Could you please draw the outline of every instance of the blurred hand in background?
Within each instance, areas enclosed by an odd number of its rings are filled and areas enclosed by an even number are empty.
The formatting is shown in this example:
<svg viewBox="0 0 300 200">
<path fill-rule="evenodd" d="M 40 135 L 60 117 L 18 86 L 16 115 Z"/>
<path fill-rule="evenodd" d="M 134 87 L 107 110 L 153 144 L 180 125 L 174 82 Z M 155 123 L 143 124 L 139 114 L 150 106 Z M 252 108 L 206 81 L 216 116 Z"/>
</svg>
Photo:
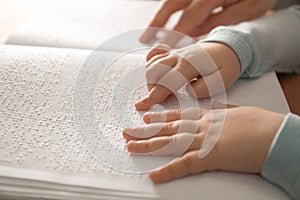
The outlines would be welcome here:
<svg viewBox="0 0 300 200">
<path fill-rule="evenodd" d="M 152 40 L 156 35 L 158 29 L 151 29 L 150 27 L 164 28 L 171 15 L 178 11 L 183 11 L 182 14 L 177 23 L 173 28 L 174 30 L 192 37 L 196 37 L 207 33 L 214 28 L 221 25 L 233 25 L 245 21 L 254 19 L 263 15 L 276 4 L 277 0 L 265 0 L 261 1 L 249 0 L 164 0 L 148 26 L 148 28 L 142 35 L 140 39 L 141 42 L 146 43 Z"/>
</svg>

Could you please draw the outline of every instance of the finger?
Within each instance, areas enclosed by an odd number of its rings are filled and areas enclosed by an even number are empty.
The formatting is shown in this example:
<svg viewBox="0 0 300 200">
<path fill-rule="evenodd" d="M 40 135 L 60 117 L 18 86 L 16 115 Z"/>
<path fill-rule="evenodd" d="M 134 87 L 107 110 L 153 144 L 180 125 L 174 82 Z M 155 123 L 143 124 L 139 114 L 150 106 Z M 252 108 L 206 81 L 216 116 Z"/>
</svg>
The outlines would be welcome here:
<svg viewBox="0 0 300 200">
<path fill-rule="evenodd" d="M 151 63 L 152 64 L 158 60 L 162 58 L 164 58 L 170 55 L 168 52 L 167 53 L 159 54 L 154 56 L 149 60 L 147 61 L 145 65 L 145 69 L 147 69 L 150 65 L 151 67 Z"/>
<path fill-rule="evenodd" d="M 177 45 L 179 41 L 185 37 L 187 36 L 185 35 L 180 32 L 174 31 L 166 31 L 164 35 L 162 37 L 158 38 L 158 42 L 161 43 L 167 44 L 169 46 L 173 48 Z"/>
<path fill-rule="evenodd" d="M 177 58 L 172 54 L 169 55 L 161 58 L 152 63 L 149 67 L 146 68 L 145 73 L 147 84 L 149 91 L 158 83 L 161 77 L 169 71 L 175 66 L 177 62 Z"/>
<path fill-rule="evenodd" d="M 182 132 L 196 133 L 200 132 L 200 128 L 201 126 L 198 121 L 199 120 L 178 120 L 176 121 L 164 123 L 154 123 L 137 127 L 138 128 L 125 128 L 123 131 L 123 135 L 125 139 L 130 140 L 137 140 L 149 138 L 154 137 L 169 136 Z"/>
<path fill-rule="evenodd" d="M 159 85 L 155 85 L 148 94 L 147 96 L 146 96 L 142 99 L 136 102 L 135 101 L 135 105 L 136 109 L 141 111 L 148 110 L 154 105 L 159 103 L 166 99 L 172 92 L 172 91 L 163 86 Z"/>
<path fill-rule="evenodd" d="M 144 43 L 148 43 L 150 40 L 154 38 L 158 30 L 157 28 L 152 28 L 150 27 L 155 27 L 162 28 L 167 22 L 171 15 L 177 11 L 182 9 L 188 5 L 193 0 L 176 0 L 178 1 L 170 0 L 165 0 L 157 12 L 154 17 L 149 24 L 147 29 L 146 30 L 142 35 L 140 38 L 140 42 Z"/>
<path fill-rule="evenodd" d="M 159 54 L 163 54 L 168 52 L 172 49 L 169 45 L 162 43 L 160 43 L 158 44 L 149 51 L 146 56 L 146 61 L 148 61 L 153 57 Z"/>
<path fill-rule="evenodd" d="M 186 89 L 188 93 L 192 96 L 200 99 L 212 96 L 219 93 L 223 92 L 227 89 L 233 84 L 236 79 L 235 73 L 231 75 L 230 71 L 225 69 L 226 68 L 222 68 L 217 71 L 213 73 L 203 77 L 197 79 L 197 80 L 190 82 L 190 84 L 186 86 Z"/>
<path fill-rule="evenodd" d="M 199 70 L 184 59 L 182 59 L 182 60 L 178 62 L 174 68 L 170 70 L 164 75 L 163 75 L 147 96 L 143 99 L 137 102 L 136 103 L 135 105 L 137 110 L 147 110 L 153 105 L 161 102 L 171 94 L 171 93 L 176 91 L 183 86 L 183 85 L 199 75 Z M 208 59 L 204 61 L 208 63 L 209 64 L 206 65 L 211 66 L 211 61 Z M 206 58 L 207 58 L 207 54 L 203 54 Z M 147 82 L 149 82 L 148 79 Z M 213 69 L 208 69 L 211 70 Z"/>
<path fill-rule="evenodd" d="M 182 74 L 187 70 L 184 68 L 187 68 L 193 72 L 193 75 L 197 74 L 198 75 L 204 76 L 212 73 L 218 70 L 219 69 L 218 64 L 221 66 L 217 61 L 220 59 L 217 59 L 213 60 L 212 57 L 214 56 L 218 58 L 219 56 L 220 55 L 216 55 L 215 46 L 225 46 L 225 50 L 231 50 L 226 46 L 221 44 L 207 43 L 204 42 L 199 45 L 199 44 L 190 45 L 186 47 L 176 50 L 175 52 L 180 59 L 179 59 L 181 66 L 182 70 L 181 74 Z"/>
<path fill-rule="evenodd" d="M 171 69 L 161 77 L 159 81 L 156 83 L 159 85 L 161 85 L 173 92 L 175 92 L 185 84 L 189 82 L 191 80 L 199 76 L 199 74 L 198 70 L 185 60 L 179 60 L 181 61 L 177 62 L 176 66 Z"/>
<path fill-rule="evenodd" d="M 206 38 L 207 38 L 207 37 L 209 33 L 210 32 L 204 33 L 202 30 L 201 24 L 200 26 L 195 27 L 190 33 L 190 37 L 194 38 L 198 41 L 202 40 Z M 202 23 L 205 24 L 205 23 L 206 22 Z"/>
<path fill-rule="evenodd" d="M 141 100 L 137 101 L 135 104 L 137 110 L 146 110 L 150 109 L 150 107 L 161 102 L 167 98 L 170 94 L 176 91 L 180 88 L 186 83 L 190 80 L 198 76 L 199 72 L 193 67 L 189 64 L 186 64 L 191 67 L 182 67 L 187 65 L 181 63 L 177 64 L 173 69 L 171 69 L 157 81 L 157 76 L 153 76 L 148 72 L 149 76 L 147 82 L 157 82 L 156 86 L 150 85 L 149 84 L 150 89 L 153 86 L 151 90 L 148 95 Z M 167 68 L 165 66 L 164 72 L 165 72 Z M 146 76 L 147 78 L 147 73 Z"/>
<path fill-rule="evenodd" d="M 244 20 L 239 19 L 233 15 L 234 14 L 229 12 L 233 12 L 231 8 L 230 10 L 229 8 L 217 14 L 211 15 L 200 27 L 196 28 L 192 31 L 191 35 L 195 36 L 204 34 L 208 33 L 213 29 L 216 27 L 221 26 L 225 26 L 237 24 L 238 22 L 242 22 Z M 231 5 L 230 8 L 232 7 Z M 236 6 L 235 4 L 234 6 Z"/>
<path fill-rule="evenodd" d="M 176 109 L 174 110 L 169 110 L 161 112 L 148 112 L 143 115 L 143 121 L 148 124 L 151 123 L 164 122 L 168 122 L 172 121 L 181 120 L 182 118 L 182 110 L 180 109 Z"/>
<path fill-rule="evenodd" d="M 184 109 L 166 110 L 167 111 L 159 112 L 149 112 L 144 114 L 143 119 L 145 123 L 150 124 L 148 123 L 169 122 L 179 120 L 197 120 L 201 118 L 207 111 L 206 109 L 198 108 L 186 108 Z"/>
<path fill-rule="evenodd" d="M 191 151 L 184 155 L 178 159 L 159 169 L 153 171 L 149 174 L 149 178 L 154 182 L 157 183 L 161 183 L 176 179 L 192 174 L 200 173 L 206 171 L 210 171 L 218 169 L 217 164 L 216 156 L 214 155 L 213 151 L 209 155 L 202 159 L 199 159 L 198 155 L 199 155 L 198 151 Z"/>
<path fill-rule="evenodd" d="M 172 141 L 172 138 L 170 137 L 161 137 L 157 138 L 152 138 L 148 140 L 130 141 L 127 144 L 127 150 L 132 153 L 147 153 L 155 151 L 160 149 L 168 144 Z"/>
<path fill-rule="evenodd" d="M 212 107 L 212 109 L 220 109 L 231 108 L 240 107 L 238 105 L 224 104 L 217 101 L 213 101 L 211 105 Z"/>
<path fill-rule="evenodd" d="M 133 141 L 129 141 L 127 144 L 127 148 L 129 152 L 134 153 L 141 153 L 149 155 L 154 155 L 167 156 L 174 155 L 178 156 L 190 151 L 201 149 L 200 148 L 203 141 L 203 134 L 197 134 L 197 135 L 190 133 L 179 133 L 179 134 L 171 136 L 166 136 L 153 138 L 146 140 Z"/>
<path fill-rule="evenodd" d="M 177 24 L 175 25 L 174 30 L 178 31 L 185 34 L 189 35 L 192 30 L 196 27 L 203 23 L 211 13 L 214 8 L 218 7 L 218 4 L 216 4 L 216 1 L 192 1 L 194 2 L 190 3 L 188 7 L 184 9 L 183 13 Z"/>
<path fill-rule="evenodd" d="M 211 15 L 200 27 L 199 32 L 196 34 L 201 35 L 207 33 L 217 26 L 226 25 L 224 26 L 230 25 L 234 25 L 239 23 L 245 21 L 251 20 L 263 15 L 267 9 L 266 8 L 266 7 L 270 9 L 272 7 L 273 3 L 272 2 L 269 6 L 264 4 L 269 4 L 267 0 L 263 3 L 258 3 L 254 1 L 250 0 L 246 0 L 235 3 L 228 6 L 224 7 L 223 11 L 220 12 L 216 14 Z"/>
<path fill-rule="evenodd" d="M 196 98 L 200 99 L 210 97 L 212 95 L 209 90 L 207 86 L 207 83 L 201 78 L 199 78 L 196 80 L 191 81 L 189 85 L 186 85 L 186 90 L 189 95 Z"/>
</svg>

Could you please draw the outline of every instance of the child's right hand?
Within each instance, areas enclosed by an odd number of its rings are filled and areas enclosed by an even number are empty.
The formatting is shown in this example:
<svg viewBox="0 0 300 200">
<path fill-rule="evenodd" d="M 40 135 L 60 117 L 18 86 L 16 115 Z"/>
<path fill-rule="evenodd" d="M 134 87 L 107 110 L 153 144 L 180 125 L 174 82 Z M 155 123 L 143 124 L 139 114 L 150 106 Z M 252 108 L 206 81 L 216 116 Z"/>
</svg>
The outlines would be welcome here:
<svg viewBox="0 0 300 200">
<path fill-rule="evenodd" d="M 165 45 L 159 45 L 153 48 L 147 55 L 146 72 L 146 76 L 149 92 L 147 96 L 135 103 L 135 105 L 137 110 L 148 110 L 153 105 L 161 102 L 168 97 L 171 93 L 176 91 L 187 83 L 189 82 L 191 87 L 186 88 L 189 94 L 198 98 L 205 98 L 224 91 L 224 88 L 227 89 L 233 84 L 240 74 L 240 65 L 238 57 L 230 47 L 220 43 L 208 43 L 194 44 L 171 52 L 171 48 Z M 220 87 L 220 81 L 222 84 Z"/>
<path fill-rule="evenodd" d="M 235 172 L 250 173 L 260 173 L 266 158 L 273 139 L 284 119 L 284 115 L 259 108 L 253 107 L 235 107 L 237 108 L 210 110 L 199 108 L 189 108 L 178 110 L 169 110 L 159 113 L 146 113 L 143 118 L 146 124 L 139 127 L 124 129 L 123 136 L 128 140 L 127 147 L 128 151 L 134 153 L 150 153 L 150 155 L 172 155 L 181 156 L 172 162 L 158 169 L 156 169 L 149 174 L 151 180 L 157 183 L 165 182 L 192 174 L 201 173 L 205 171 L 219 170 Z M 199 152 L 206 137 L 220 130 L 220 136 L 211 150 L 205 157 L 200 159 Z M 153 154 L 170 144 L 171 141 L 174 144 L 158 154 Z"/>
</svg>

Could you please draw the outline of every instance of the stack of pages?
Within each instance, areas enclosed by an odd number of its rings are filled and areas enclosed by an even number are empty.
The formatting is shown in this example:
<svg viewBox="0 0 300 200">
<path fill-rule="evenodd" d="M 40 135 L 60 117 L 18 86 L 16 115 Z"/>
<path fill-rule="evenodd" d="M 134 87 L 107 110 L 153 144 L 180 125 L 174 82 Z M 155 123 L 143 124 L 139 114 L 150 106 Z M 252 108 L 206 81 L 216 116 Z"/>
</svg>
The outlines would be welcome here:
<svg viewBox="0 0 300 200">
<path fill-rule="evenodd" d="M 148 47 L 138 43 L 138 35 L 141 31 L 132 31 L 145 26 L 158 5 L 158 1 L 91 1 L 83 0 L 57 3 L 45 13 L 24 24 L 11 34 L 5 45 L 0 46 L 0 199 L 7 199 L 215 199 L 251 199 L 278 200 L 289 199 L 287 195 L 278 188 L 264 180 L 259 176 L 220 172 L 205 173 L 184 178 L 164 184 L 153 184 L 147 177 L 148 172 L 174 159 L 174 157 L 156 157 L 132 155 L 126 151 L 126 144 L 121 134 L 123 128 L 142 124 L 141 117 L 143 113 L 135 110 L 133 103 L 147 93 L 144 77 L 145 52 Z M 257 79 L 240 80 L 225 94 L 215 97 L 233 104 L 258 106 L 286 114 L 289 110 L 275 74 L 271 72 Z M 177 97 L 171 97 L 160 106 L 154 107 L 154 110 L 178 108 L 178 101 L 185 107 L 194 105 L 195 101 L 202 107 L 209 107 L 210 99 L 198 101 L 187 96 L 184 91 L 180 90 Z M 126 33 L 117 35 L 125 31 L 130 31 Z"/>
</svg>

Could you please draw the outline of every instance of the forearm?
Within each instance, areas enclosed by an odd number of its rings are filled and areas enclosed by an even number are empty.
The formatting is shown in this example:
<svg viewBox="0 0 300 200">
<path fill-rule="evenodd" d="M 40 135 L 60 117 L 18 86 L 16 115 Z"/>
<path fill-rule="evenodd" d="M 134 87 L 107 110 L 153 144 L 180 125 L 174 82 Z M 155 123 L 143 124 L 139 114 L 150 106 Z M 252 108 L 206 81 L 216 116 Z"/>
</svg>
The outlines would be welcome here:
<svg viewBox="0 0 300 200">
<path fill-rule="evenodd" d="M 267 71 L 276 70 L 282 72 L 287 72 L 300 71 L 300 58 L 299 54 L 300 46 L 300 6 L 293 6 L 295 7 L 280 11 L 270 16 L 261 18 L 253 21 L 242 23 L 233 27 L 220 27 L 213 30 L 206 39 L 199 41 L 202 42 L 215 42 L 222 43 L 230 47 L 237 55 L 239 59 L 241 67 L 241 77 L 255 77 L 260 75 Z"/>
</svg>

